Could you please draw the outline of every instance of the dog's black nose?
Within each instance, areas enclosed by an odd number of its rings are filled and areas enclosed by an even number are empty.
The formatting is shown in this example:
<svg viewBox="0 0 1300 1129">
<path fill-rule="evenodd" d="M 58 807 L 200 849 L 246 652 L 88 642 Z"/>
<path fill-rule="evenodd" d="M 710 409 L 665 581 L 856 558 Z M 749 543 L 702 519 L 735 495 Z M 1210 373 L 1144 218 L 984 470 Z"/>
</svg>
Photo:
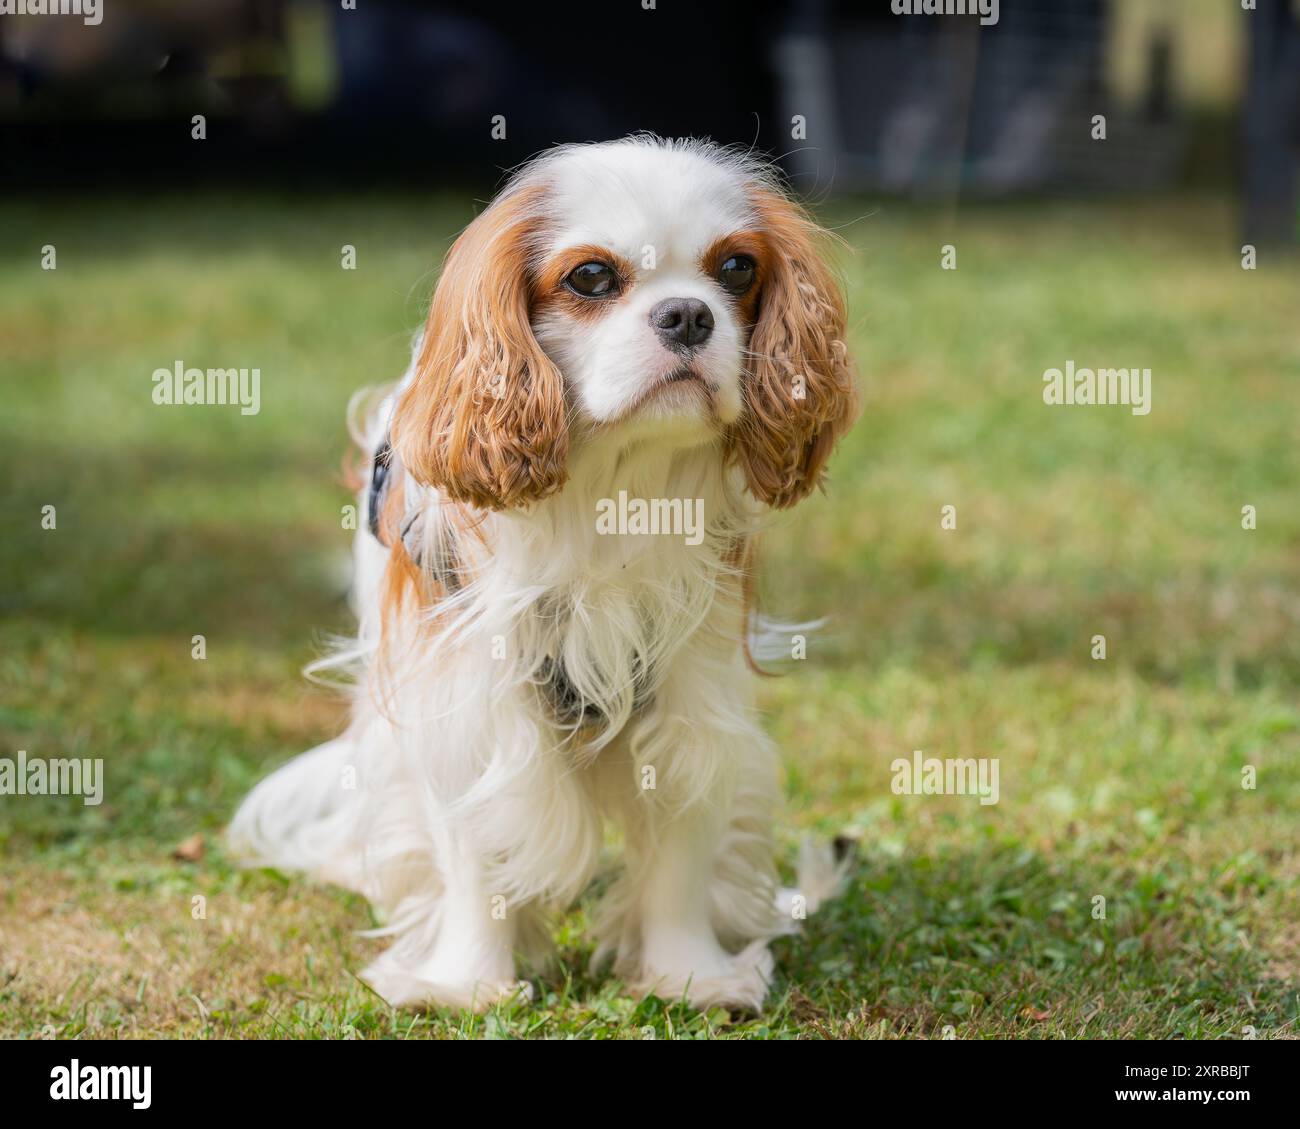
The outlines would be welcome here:
<svg viewBox="0 0 1300 1129">
<path fill-rule="evenodd" d="M 707 304 L 699 299 L 689 298 L 669 298 L 655 305 L 650 312 L 649 321 L 665 346 L 675 351 L 690 350 L 701 346 L 708 340 L 714 327 L 713 315 Z"/>
</svg>

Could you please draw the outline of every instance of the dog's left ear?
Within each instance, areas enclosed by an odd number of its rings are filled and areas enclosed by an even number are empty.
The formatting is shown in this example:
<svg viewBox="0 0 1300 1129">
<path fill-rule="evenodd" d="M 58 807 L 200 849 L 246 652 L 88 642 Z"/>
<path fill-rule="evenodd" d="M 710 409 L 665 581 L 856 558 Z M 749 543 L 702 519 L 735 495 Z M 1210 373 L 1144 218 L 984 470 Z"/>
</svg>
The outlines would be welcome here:
<svg viewBox="0 0 1300 1129">
<path fill-rule="evenodd" d="M 832 448 L 856 417 L 859 398 L 845 343 L 846 311 L 843 294 L 822 253 L 827 236 L 801 208 L 774 190 L 755 189 L 755 206 L 772 252 L 761 286 L 758 317 L 749 344 L 751 359 L 744 381 L 744 410 L 733 431 L 733 451 L 756 498 L 774 508 L 790 507 L 819 485 Z"/>
</svg>

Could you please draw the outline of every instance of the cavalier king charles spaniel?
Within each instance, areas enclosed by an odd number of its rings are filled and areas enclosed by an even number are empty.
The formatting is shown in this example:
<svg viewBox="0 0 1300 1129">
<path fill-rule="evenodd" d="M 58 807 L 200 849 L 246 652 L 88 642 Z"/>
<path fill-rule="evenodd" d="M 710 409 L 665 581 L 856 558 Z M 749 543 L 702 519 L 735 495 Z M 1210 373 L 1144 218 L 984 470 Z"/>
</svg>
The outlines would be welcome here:
<svg viewBox="0 0 1300 1129">
<path fill-rule="evenodd" d="M 594 876 L 608 823 L 618 829 L 623 865 L 595 911 L 596 960 L 608 957 L 633 992 L 759 1011 L 773 967 L 767 944 L 838 885 L 839 869 L 823 851 L 802 850 L 798 890 L 778 888 L 771 820 L 779 792 L 778 757 L 754 710 L 753 539 L 770 511 L 792 506 L 819 485 L 830 451 L 856 415 L 856 386 L 846 349 L 844 297 L 822 253 L 824 234 L 782 189 L 774 171 L 747 155 L 702 142 L 640 138 L 556 148 L 524 166 L 451 247 L 406 378 L 356 426 L 371 461 L 362 496 L 368 519 L 354 546 L 359 637 L 339 658 L 359 671 L 347 733 L 289 762 L 246 797 L 231 826 L 231 843 L 246 862 L 302 872 L 364 893 L 394 941 L 362 975 L 391 1004 L 481 1008 L 522 990 L 515 961 L 547 955 L 549 912 L 572 903 Z"/>
</svg>

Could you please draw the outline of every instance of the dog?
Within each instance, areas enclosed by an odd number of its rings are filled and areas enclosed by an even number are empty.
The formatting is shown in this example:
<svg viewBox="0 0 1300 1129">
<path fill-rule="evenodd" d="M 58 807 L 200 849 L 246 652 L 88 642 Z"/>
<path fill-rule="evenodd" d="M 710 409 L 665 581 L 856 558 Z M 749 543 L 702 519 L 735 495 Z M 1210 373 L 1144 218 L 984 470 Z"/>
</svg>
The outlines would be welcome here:
<svg viewBox="0 0 1300 1129">
<path fill-rule="evenodd" d="M 293 760 L 252 790 L 233 819 L 229 839 L 243 861 L 307 874 L 362 892 L 376 907 L 393 942 L 362 975 L 392 1005 L 484 1008 L 521 990 L 516 961 L 546 957 L 549 913 L 575 901 L 598 868 L 607 823 L 621 832 L 622 868 L 595 912 L 596 955 L 637 993 L 758 1012 L 773 976 L 768 942 L 835 888 L 839 871 L 824 852 L 804 851 L 799 892 L 778 888 L 772 820 L 779 787 L 777 753 L 755 714 L 754 538 L 771 512 L 793 506 L 821 484 L 828 455 L 855 418 L 859 396 L 845 341 L 846 303 L 825 255 L 826 235 L 788 195 L 774 169 L 747 154 L 705 142 L 642 137 L 554 148 L 524 165 L 450 248 L 406 377 L 357 427 L 372 458 L 355 556 L 358 639 L 334 659 L 359 671 L 347 733 Z"/>
</svg>

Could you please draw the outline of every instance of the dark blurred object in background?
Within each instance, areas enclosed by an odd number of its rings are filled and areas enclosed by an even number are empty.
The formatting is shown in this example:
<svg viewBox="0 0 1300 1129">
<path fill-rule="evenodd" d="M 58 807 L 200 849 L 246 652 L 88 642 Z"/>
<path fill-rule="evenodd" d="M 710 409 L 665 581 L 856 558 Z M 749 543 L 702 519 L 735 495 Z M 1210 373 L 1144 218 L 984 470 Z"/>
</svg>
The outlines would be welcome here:
<svg viewBox="0 0 1300 1129">
<path fill-rule="evenodd" d="M 283 0 L 101 0 L 103 22 L 88 27 L 77 16 L 0 17 L 0 115 L 10 184 L 221 182 L 314 179 L 334 185 L 399 181 L 479 183 L 556 141 L 605 139 L 643 128 L 669 135 L 705 135 L 779 154 L 803 192 L 850 190 L 936 195 L 1152 189 L 1172 185 L 1191 168 L 1204 37 L 1231 38 L 1233 79 L 1224 113 L 1240 112 L 1251 229 L 1274 238 L 1294 235 L 1300 129 L 1300 24 L 1297 0 L 1257 0 L 1257 10 L 1243 11 L 1235 0 L 1154 4 L 1147 0 L 999 0 L 997 22 L 985 27 L 976 15 L 899 15 L 890 0 L 643 0 L 568 0 L 559 4 L 405 3 L 400 0 Z M 191 140 L 195 114 L 206 117 L 206 142 Z M 1105 116 L 1105 142 L 1096 137 L 1095 115 Z"/>
<path fill-rule="evenodd" d="M 558 141 L 605 139 L 643 128 L 671 135 L 704 134 L 749 144 L 772 114 L 773 80 L 765 59 L 779 12 L 763 0 L 727 0 L 677 11 L 643 10 L 639 1 L 571 0 L 563 4 L 404 3 L 399 0 L 364 0 L 346 10 L 338 0 L 173 0 L 167 3 L 106 0 L 102 25 L 86 27 L 75 17 L 0 19 L 0 106 L 11 177 L 36 187 L 69 178 L 137 182 L 300 180 L 313 172 L 333 183 L 482 179 Z M 206 115 L 206 144 L 191 140 L 191 116 Z"/>
<path fill-rule="evenodd" d="M 1291 243 L 1297 239 L 1297 203 L 1300 199 L 1300 163 L 1296 157 L 1300 144 L 1300 5 L 1286 0 L 1257 0 L 1250 41 L 1249 82 L 1244 113 L 1244 125 L 1246 176 L 1245 238 L 1255 243 Z"/>
</svg>

